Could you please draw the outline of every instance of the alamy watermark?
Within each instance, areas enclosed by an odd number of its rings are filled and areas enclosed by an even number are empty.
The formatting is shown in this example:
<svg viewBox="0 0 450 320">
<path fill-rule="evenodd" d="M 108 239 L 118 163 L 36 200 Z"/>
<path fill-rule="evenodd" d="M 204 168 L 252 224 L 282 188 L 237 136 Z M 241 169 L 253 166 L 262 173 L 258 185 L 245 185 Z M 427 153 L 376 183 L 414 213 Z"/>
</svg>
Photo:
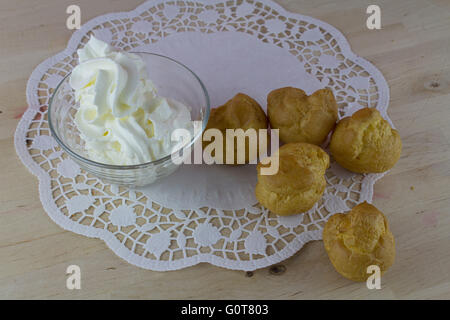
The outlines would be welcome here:
<svg viewBox="0 0 450 320">
<path fill-rule="evenodd" d="M 257 130 L 252 128 L 246 130 L 240 129 L 226 129 L 225 133 L 220 130 L 211 128 L 202 132 L 202 121 L 193 121 L 193 131 L 181 128 L 177 129 L 172 132 L 171 139 L 175 143 L 171 156 L 173 163 L 178 165 L 183 164 L 246 164 L 244 163 L 256 164 L 259 160 L 262 165 L 260 172 L 261 175 L 273 175 L 277 173 L 279 168 L 279 160 L 278 153 L 274 152 L 272 156 L 268 156 L 268 150 L 276 151 L 279 147 L 278 129 L 261 129 Z M 195 137 L 199 137 L 192 146 L 189 142 Z M 203 142 L 209 143 L 203 149 Z"/>
<path fill-rule="evenodd" d="M 377 29 L 377 30 L 381 29 L 381 10 L 379 6 L 377 5 L 369 5 L 366 10 L 366 13 L 371 15 L 367 18 L 366 23 L 366 25 L 369 30 Z"/>
<path fill-rule="evenodd" d="M 81 25 L 81 10 L 79 6 L 77 5 L 69 5 L 66 9 L 66 13 L 70 15 L 68 17 L 66 20 L 66 26 L 69 30 L 80 29 Z"/>
<path fill-rule="evenodd" d="M 371 274 L 368 278 L 366 282 L 366 285 L 369 290 L 376 289 L 381 289 L 381 271 L 379 266 L 377 265 L 371 265 L 367 267 L 367 274 Z"/>
<path fill-rule="evenodd" d="M 66 280 L 66 288 L 70 290 L 72 290 L 77 289 L 77 290 L 81 289 L 81 270 L 79 266 L 77 265 L 69 265 L 66 270 L 66 273 L 68 276 Z"/>
</svg>

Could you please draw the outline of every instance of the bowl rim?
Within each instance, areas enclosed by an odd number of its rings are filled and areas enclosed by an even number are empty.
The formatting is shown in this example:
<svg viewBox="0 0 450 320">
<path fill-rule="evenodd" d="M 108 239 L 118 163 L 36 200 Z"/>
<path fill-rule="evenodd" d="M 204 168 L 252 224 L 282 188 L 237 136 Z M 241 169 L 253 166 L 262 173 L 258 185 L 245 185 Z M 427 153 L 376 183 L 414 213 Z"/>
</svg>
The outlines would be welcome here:
<svg viewBox="0 0 450 320">
<path fill-rule="evenodd" d="M 154 165 L 158 165 L 165 162 L 182 149 L 184 149 L 192 146 L 204 132 L 207 123 L 209 119 L 210 111 L 210 98 L 205 86 L 197 74 L 184 64 L 172 58 L 160 54 L 148 52 L 128 52 L 135 54 L 140 54 L 157 56 L 171 61 L 181 66 L 194 76 L 194 77 L 200 84 L 206 100 L 206 111 L 202 121 L 202 128 L 201 132 L 193 137 L 189 143 L 173 152 L 161 158 L 152 161 L 134 165 L 114 165 L 95 161 L 82 156 L 71 149 L 61 140 L 52 124 L 51 111 L 53 103 L 53 100 L 60 87 L 72 73 L 71 71 L 59 82 L 49 100 L 47 113 L 50 132 L 61 148 L 71 156 L 80 161 L 98 167 L 106 169 L 121 170 L 128 170 L 145 168 Z"/>
</svg>

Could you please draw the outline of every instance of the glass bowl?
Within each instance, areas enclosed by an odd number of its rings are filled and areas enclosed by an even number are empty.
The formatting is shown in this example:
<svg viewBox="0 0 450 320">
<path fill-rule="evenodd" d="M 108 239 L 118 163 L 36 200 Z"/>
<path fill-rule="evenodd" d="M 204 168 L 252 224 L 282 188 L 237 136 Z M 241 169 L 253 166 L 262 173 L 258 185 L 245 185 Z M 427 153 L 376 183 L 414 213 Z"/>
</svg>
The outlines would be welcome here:
<svg viewBox="0 0 450 320">
<path fill-rule="evenodd" d="M 75 115 L 79 107 L 79 103 L 75 101 L 74 91 L 69 84 L 70 73 L 59 83 L 50 100 L 48 111 L 48 120 L 51 134 L 60 146 L 82 169 L 108 183 L 132 187 L 143 186 L 154 182 L 174 172 L 180 166 L 173 162 L 171 154 L 151 162 L 134 165 L 111 165 L 90 160 L 84 146 L 84 142 L 80 137 L 80 133 L 74 121 Z M 193 134 L 192 140 L 184 146 L 183 151 L 192 150 L 195 142 L 200 139 L 209 117 L 210 107 L 209 97 L 205 87 L 197 75 L 191 70 L 182 64 L 168 57 L 159 54 L 134 52 L 143 58 L 146 64 L 149 77 L 157 89 L 158 95 L 173 99 L 186 105 L 190 110 L 192 121 L 200 121 L 203 127 Z M 184 152 L 183 156 L 188 155 Z"/>
</svg>

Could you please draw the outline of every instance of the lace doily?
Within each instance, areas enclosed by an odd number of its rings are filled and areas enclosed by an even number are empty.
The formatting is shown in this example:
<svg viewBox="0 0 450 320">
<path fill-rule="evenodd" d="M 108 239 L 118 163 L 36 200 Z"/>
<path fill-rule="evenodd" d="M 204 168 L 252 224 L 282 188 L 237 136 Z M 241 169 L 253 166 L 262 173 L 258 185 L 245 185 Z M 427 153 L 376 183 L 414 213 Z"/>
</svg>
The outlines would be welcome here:
<svg viewBox="0 0 450 320">
<path fill-rule="evenodd" d="M 389 122 L 386 111 L 389 99 L 388 87 L 381 73 L 370 63 L 352 53 L 344 36 L 332 26 L 313 18 L 287 12 L 277 4 L 266 0 L 200 1 L 156 1 L 147 2 L 130 12 L 108 14 L 91 20 L 73 34 L 65 50 L 41 63 L 32 73 L 27 86 L 28 108 L 18 125 L 15 137 L 17 153 L 24 163 L 39 179 L 40 199 L 48 215 L 63 228 L 84 235 L 103 239 L 114 252 L 128 262 L 143 268 L 162 271 L 178 269 L 204 262 L 231 269 L 252 270 L 279 262 L 291 256 L 308 241 L 321 239 L 322 227 L 331 214 L 346 211 L 362 201 L 371 201 L 374 182 L 382 176 L 378 174 L 361 175 L 350 173 L 333 162 L 326 174 L 328 184 L 324 196 L 309 212 L 288 217 L 279 217 L 258 206 L 253 194 L 257 176 L 254 166 L 183 166 L 169 178 L 149 187 L 131 190 L 104 183 L 83 171 L 61 150 L 49 133 L 46 111 L 50 96 L 58 83 L 77 63 L 76 49 L 86 44 L 90 33 L 123 50 L 159 52 L 179 60 L 194 70 L 207 86 L 213 106 L 220 105 L 240 90 L 255 98 L 265 109 L 267 92 L 279 87 L 289 85 L 303 88 L 308 93 L 326 86 L 332 88 L 339 103 L 339 117 L 349 115 L 363 106 L 376 107 Z"/>
</svg>

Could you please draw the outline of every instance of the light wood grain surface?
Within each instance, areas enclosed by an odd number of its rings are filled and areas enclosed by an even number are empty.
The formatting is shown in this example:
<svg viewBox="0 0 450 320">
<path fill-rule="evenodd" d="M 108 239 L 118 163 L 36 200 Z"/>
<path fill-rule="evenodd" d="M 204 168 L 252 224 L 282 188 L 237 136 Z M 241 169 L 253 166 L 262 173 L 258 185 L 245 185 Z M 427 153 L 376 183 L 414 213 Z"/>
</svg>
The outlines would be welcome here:
<svg viewBox="0 0 450 320">
<path fill-rule="evenodd" d="M 37 179 L 19 161 L 13 146 L 13 134 L 19 119 L 26 107 L 25 90 L 27 78 L 38 63 L 64 49 L 71 33 L 65 26 L 67 5 L 77 3 L 82 9 L 82 22 L 108 12 L 133 10 L 142 0 L 114 0 L 80 1 L 60 0 L 20 1 L 0 0 L 0 256 L 0 298 L 87 298 L 189 298 L 206 299 L 236 298 L 259 299 L 346 298 L 354 299 L 391 298 L 450 298 L 450 36 L 450 0 L 426 0 L 368 1 L 352 0 L 278 1 L 285 9 L 320 19 L 337 27 L 348 39 L 354 52 L 366 58 L 381 70 L 389 83 L 391 94 L 389 113 L 402 137 L 404 147 L 401 159 L 392 171 L 375 185 L 374 204 L 387 215 L 397 243 L 396 264 L 382 277 L 382 290 L 368 290 L 364 284 L 348 281 L 335 272 L 327 257 L 321 241 L 311 242 L 291 258 L 281 263 L 286 269 L 280 274 L 274 274 L 267 268 L 255 271 L 250 278 L 244 272 L 232 271 L 204 264 L 177 271 L 160 273 L 139 269 L 118 258 L 101 240 L 89 238 L 65 231 L 52 222 L 43 209 L 39 200 Z M 368 4 L 379 4 L 382 11 L 382 30 L 368 30 L 365 25 Z M 66 287 L 66 267 L 72 264 L 80 265 L 82 272 L 82 289 L 69 291 Z"/>
</svg>

